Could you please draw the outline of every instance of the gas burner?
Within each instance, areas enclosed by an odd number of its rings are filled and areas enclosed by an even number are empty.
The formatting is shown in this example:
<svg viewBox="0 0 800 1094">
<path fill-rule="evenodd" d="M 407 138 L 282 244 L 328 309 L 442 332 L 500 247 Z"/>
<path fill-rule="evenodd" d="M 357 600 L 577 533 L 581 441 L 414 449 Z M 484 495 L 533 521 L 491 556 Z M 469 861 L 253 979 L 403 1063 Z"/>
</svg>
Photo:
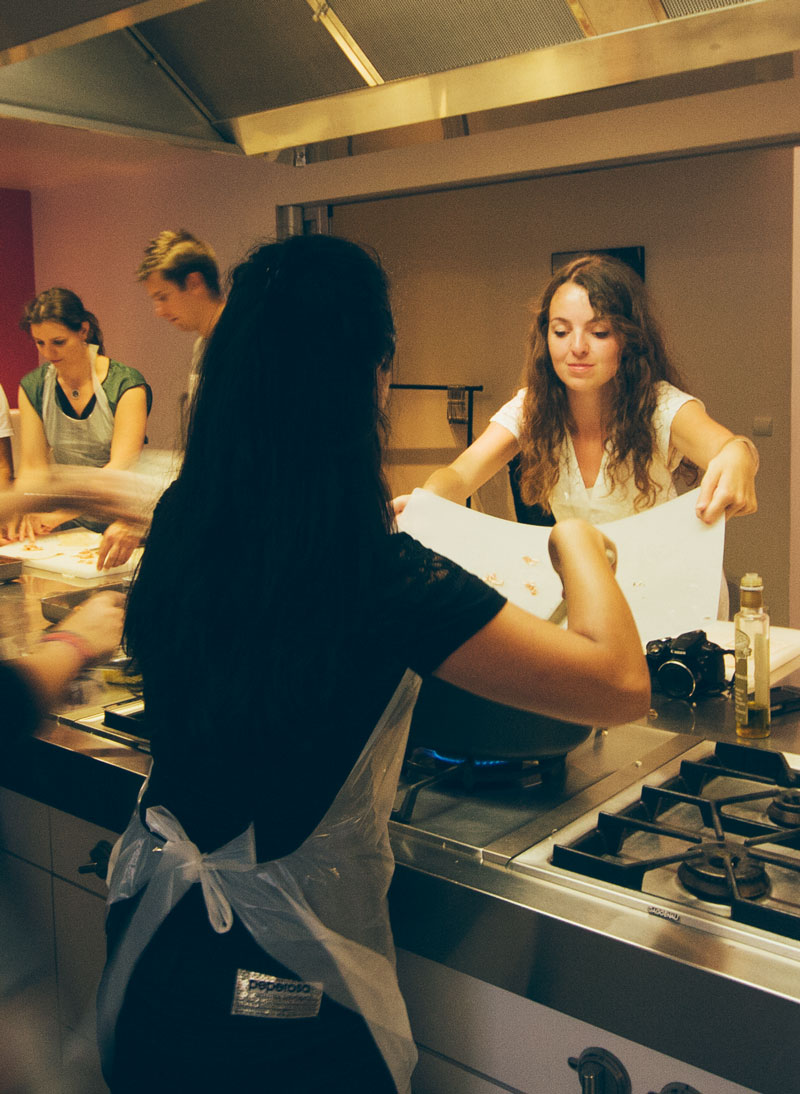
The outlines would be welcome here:
<svg viewBox="0 0 800 1094">
<path fill-rule="evenodd" d="M 420 791 L 433 788 L 444 790 L 451 788 L 457 792 L 480 790 L 502 794 L 512 790 L 526 791 L 546 787 L 557 790 L 566 777 L 566 759 L 565 755 L 526 760 L 518 759 L 500 760 L 459 757 L 446 757 L 431 749 L 419 747 L 409 751 L 406 757 L 399 792 L 402 798 L 392 813 L 392 819 L 407 824 L 410 820 Z"/>
<path fill-rule="evenodd" d="M 774 824 L 787 828 L 800 828 L 800 791 L 789 791 L 776 797 L 767 808 L 767 815 Z"/>
<path fill-rule="evenodd" d="M 468 792 L 483 786 L 503 786 L 528 787 L 563 778 L 566 768 L 566 756 L 543 757 L 538 759 L 478 759 L 470 757 L 448 757 L 428 748 L 415 748 L 406 760 L 408 773 L 428 775 L 437 773 L 441 775 L 440 783 L 455 782 Z"/>
<path fill-rule="evenodd" d="M 713 903 L 730 903 L 735 899 L 753 900 L 766 895 L 770 888 L 769 878 L 763 865 L 751 856 L 742 845 L 730 841 L 723 840 L 702 845 L 678 866 L 678 878 L 690 892 L 704 900 Z"/>
</svg>

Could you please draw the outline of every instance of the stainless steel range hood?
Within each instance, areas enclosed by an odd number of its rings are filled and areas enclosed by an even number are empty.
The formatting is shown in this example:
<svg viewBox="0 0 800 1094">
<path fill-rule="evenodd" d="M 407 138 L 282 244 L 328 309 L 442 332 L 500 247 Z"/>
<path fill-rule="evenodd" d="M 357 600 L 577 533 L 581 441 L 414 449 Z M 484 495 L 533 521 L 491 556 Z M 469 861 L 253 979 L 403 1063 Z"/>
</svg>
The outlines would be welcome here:
<svg viewBox="0 0 800 1094">
<path fill-rule="evenodd" d="M 424 142 L 716 89 L 790 78 L 794 52 L 800 50 L 800 4 L 795 0 L 494 0 L 381 0 L 144 0 L 134 3 L 117 0 L 41 0 L 0 20 L 0 114 L 89 128 L 144 134 L 161 139 L 299 163 Z"/>
</svg>

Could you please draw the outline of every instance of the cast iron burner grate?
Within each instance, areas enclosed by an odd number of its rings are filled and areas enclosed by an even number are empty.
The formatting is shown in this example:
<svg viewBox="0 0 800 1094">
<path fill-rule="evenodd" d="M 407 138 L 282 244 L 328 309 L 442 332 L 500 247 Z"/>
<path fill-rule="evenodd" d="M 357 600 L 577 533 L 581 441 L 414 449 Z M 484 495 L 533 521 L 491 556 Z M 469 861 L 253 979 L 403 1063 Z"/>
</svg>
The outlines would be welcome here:
<svg viewBox="0 0 800 1094">
<path fill-rule="evenodd" d="M 767 815 L 772 822 L 781 827 L 790 828 L 800 827 L 800 793 L 790 791 L 779 795 L 771 802 L 767 809 Z"/>
<path fill-rule="evenodd" d="M 677 877 L 690 893 L 711 904 L 730 905 L 731 919 L 800 940 L 800 901 L 768 900 L 772 894 L 771 867 L 800 878 L 800 858 L 761 845 L 778 844 L 800 851 L 800 798 L 798 774 L 788 767 L 782 754 L 719 742 L 713 755 L 703 761 L 682 761 L 679 775 L 661 787 L 644 785 L 639 799 L 620 813 L 599 813 L 596 827 L 570 845 L 554 845 L 552 859 L 553 865 L 627 888 L 641 890 L 647 873 L 663 867 L 677 866 Z M 676 843 L 684 848 L 674 853 L 638 857 L 633 847 L 642 833 L 652 834 L 666 851 Z M 712 795 L 710 785 L 719 779 L 726 787 L 742 780 L 758 789 Z"/>
<path fill-rule="evenodd" d="M 559 782 L 564 779 L 566 768 L 565 755 L 532 759 L 478 759 L 466 757 L 446 757 L 431 749 L 417 747 L 409 752 L 405 759 L 403 774 L 406 785 L 401 790 L 401 801 L 392 813 L 392 819 L 406 824 L 410 821 L 419 792 L 432 787 L 455 786 L 470 793 L 485 787 L 513 787 L 526 789 Z"/>
<path fill-rule="evenodd" d="M 697 854 L 680 861 L 677 875 L 688 891 L 712 903 L 729 903 L 735 895 L 748 899 L 755 899 L 769 893 L 770 883 L 765 866 L 743 849 L 742 845 L 723 840 L 700 846 Z"/>
</svg>

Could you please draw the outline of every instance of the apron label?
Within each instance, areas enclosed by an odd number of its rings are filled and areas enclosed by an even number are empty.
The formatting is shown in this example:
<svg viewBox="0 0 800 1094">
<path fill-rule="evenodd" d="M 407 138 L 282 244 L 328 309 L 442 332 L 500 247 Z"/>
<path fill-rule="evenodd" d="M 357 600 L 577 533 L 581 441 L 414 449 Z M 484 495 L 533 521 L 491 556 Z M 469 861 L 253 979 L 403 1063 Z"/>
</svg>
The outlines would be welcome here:
<svg viewBox="0 0 800 1094">
<path fill-rule="evenodd" d="M 238 969 L 237 972 L 231 1014 L 270 1018 L 307 1018 L 316 1017 L 319 1011 L 323 993 L 322 984 L 291 979 L 283 979 L 262 973 Z"/>
</svg>

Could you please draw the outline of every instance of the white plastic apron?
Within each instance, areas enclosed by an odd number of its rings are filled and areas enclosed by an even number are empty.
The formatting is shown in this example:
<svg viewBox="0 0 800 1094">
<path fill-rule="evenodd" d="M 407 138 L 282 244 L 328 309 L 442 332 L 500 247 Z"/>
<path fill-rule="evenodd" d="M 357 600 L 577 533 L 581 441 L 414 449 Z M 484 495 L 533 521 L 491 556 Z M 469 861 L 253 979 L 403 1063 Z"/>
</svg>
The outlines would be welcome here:
<svg viewBox="0 0 800 1094">
<path fill-rule="evenodd" d="M 109 461 L 114 425 L 114 417 L 107 397 L 96 375 L 95 362 L 98 351 L 98 346 L 89 346 L 93 389 L 96 401 L 93 409 L 87 419 L 74 419 L 63 412 L 58 404 L 55 391 L 57 380 L 56 368 L 51 363 L 45 375 L 42 404 L 42 420 L 45 436 L 52 451 L 54 463 L 102 467 Z"/>
<path fill-rule="evenodd" d="M 420 679 L 409 670 L 401 681 L 342 788 L 319 825 L 296 851 L 276 861 L 256 862 L 253 826 L 224 846 L 204 856 L 188 838 L 176 818 L 162 806 L 147 808 L 145 828 L 137 810 L 113 852 L 109 878 L 109 905 L 147 888 L 106 970 L 98 993 L 98 1035 L 105 1072 L 110 1073 L 116 1023 L 134 965 L 160 925 L 193 883 L 201 883 L 210 923 L 220 934 L 230 929 L 235 911 L 262 949 L 305 981 L 320 982 L 333 1000 L 362 1014 L 401 1094 L 406 1094 L 417 1056 L 398 983 L 386 897 L 394 868 L 387 828 Z"/>
</svg>

